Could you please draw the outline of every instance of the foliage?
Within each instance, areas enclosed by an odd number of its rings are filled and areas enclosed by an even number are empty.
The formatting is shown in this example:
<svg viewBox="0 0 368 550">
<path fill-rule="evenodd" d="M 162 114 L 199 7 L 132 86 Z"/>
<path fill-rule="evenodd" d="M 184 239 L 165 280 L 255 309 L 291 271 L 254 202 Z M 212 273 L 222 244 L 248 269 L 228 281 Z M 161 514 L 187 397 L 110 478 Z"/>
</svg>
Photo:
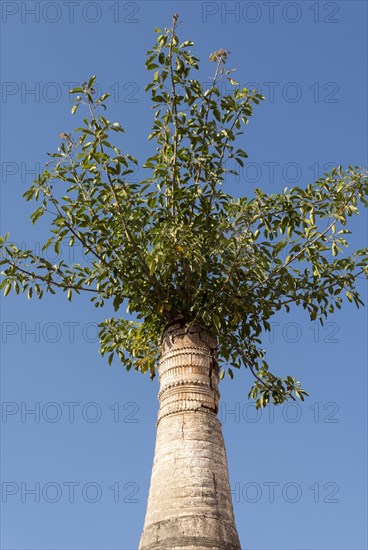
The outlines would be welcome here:
<svg viewBox="0 0 368 550">
<path fill-rule="evenodd" d="M 33 224 L 46 213 L 51 216 L 50 236 L 42 250 L 52 246 L 57 254 L 62 244 L 81 245 L 94 262 L 68 265 L 62 260 L 55 264 L 31 250 L 20 250 L 5 237 L 2 241 L 3 288 L 6 296 L 12 288 L 41 298 L 45 292 L 65 291 L 69 300 L 83 291 L 89 292 L 96 308 L 112 298 L 115 312 L 124 304 L 137 320 L 108 319 L 100 325 L 101 354 L 108 354 L 109 364 L 116 353 L 124 366 L 154 375 L 160 337 L 167 323 L 178 318 L 192 323 L 201 322 L 217 335 L 219 356 L 230 376 L 243 365 L 251 370 L 255 380 L 248 396 L 257 400 L 257 406 L 264 406 L 271 400 L 277 404 L 295 396 L 303 400 L 306 394 L 294 377 L 280 378 L 269 371 L 261 344 L 262 333 L 270 330 L 270 317 L 280 310 L 290 311 L 291 304 L 301 305 L 313 319 L 323 320 L 341 306 L 344 294 L 359 307 L 362 302 L 355 285 L 359 275 L 368 275 L 366 248 L 347 255 L 342 252 L 348 244 L 347 220 L 358 213 L 358 205 L 367 206 L 367 174 L 357 167 L 338 168 L 306 187 L 285 188 L 282 193 L 268 194 L 257 188 L 251 197 L 236 198 L 224 192 L 223 185 L 229 159 L 243 166 L 248 153 L 234 144 L 253 113 L 253 108 L 264 98 L 255 91 L 240 87 L 225 66 L 230 52 L 221 49 L 210 56 L 215 68 L 211 89 L 206 89 L 194 77 L 199 61 L 191 52 L 192 41 L 179 42 L 174 15 L 173 27 L 158 32 L 157 44 L 147 54 L 146 68 L 154 74 L 147 87 L 156 110 L 150 139 L 157 143 L 156 152 L 144 162 L 148 177 L 138 183 L 130 182 L 131 166 L 137 160 L 114 145 L 112 137 L 124 129 L 104 116 L 108 94 L 95 99 L 94 78 L 70 92 L 76 97 L 72 114 L 81 106 L 87 107 L 89 115 L 73 134 L 61 134 L 62 142 L 43 172 L 24 195 L 26 199 L 41 203 L 31 216 Z M 227 81 L 234 87 L 231 93 L 220 95 L 221 81 Z"/>
</svg>

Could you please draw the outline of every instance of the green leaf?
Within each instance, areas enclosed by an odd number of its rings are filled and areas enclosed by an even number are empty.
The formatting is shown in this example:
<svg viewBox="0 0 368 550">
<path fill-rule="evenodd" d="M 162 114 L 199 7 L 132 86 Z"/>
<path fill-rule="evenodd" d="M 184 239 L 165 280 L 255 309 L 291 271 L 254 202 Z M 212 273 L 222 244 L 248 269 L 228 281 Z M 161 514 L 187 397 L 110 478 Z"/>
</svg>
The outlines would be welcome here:
<svg viewBox="0 0 368 550">
<path fill-rule="evenodd" d="M 193 46 L 194 44 L 195 43 L 189 40 L 185 41 L 178 47 L 181 49 L 187 47 Z"/>
<path fill-rule="evenodd" d="M 220 332 L 221 328 L 221 322 L 219 316 L 217 314 L 213 313 L 212 316 L 212 320 L 218 334 Z"/>
<path fill-rule="evenodd" d="M 87 87 L 90 88 L 94 85 L 96 79 L 96 75 L 94 75 L 89 79 Z"/>
<path fill-rule="evenodd" d="M 12 283 L 8 282 L 5 287 L 4 292 L 4 296 L 7 296 L 9 293 L 11 289 L 11 284 Z"/>
</svg>

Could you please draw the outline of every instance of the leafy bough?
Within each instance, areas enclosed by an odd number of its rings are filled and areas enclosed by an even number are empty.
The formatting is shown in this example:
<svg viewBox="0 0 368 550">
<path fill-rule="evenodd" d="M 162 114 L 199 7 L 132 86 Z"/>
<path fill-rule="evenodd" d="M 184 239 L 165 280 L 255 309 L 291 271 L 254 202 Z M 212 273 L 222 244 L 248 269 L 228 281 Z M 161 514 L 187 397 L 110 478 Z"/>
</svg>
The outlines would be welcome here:
<svg viewBox="0 0 368 550">
<path fill-rule="evenodd" d="M 171 29 L 157 30 L 157 43 L 147 54 L 146 68 L 153 73 L 152 81 L 146 86 L 156 109 L 151 133 L 147 139 L 156 141 L 156 151 L 143 164 L 148 176 L 137 184 L 130 179 L 136 159 L 116 145 L 124 130 L 119 123 L 109 121 L 105 116 L 107 93 L 95 99 L 94 77 L 71 92 L 75 98 L 72 114 L 84 107 L 88 114 L 74 132 L 61 134 L 61 145 L 23 197 L 40 203 L 30 218 L 33 223 L 46 214 L 50 220 L 50 236 L 42 248 L 42 254 L 20 249 L 5 236 L 1 240 L 4 296 L 12 290 L 41 298 L 45 292 L 65 291 L 69 300 L 82 292 L 90 293 L 95 307 L 103 307 L 106 300 L 112 300 L 115 312 L 125 305 L 135 319 L 110 318 L 100 324 L 100 351 L 111 363 L 116 354 L 125 367 L 154 375 L 158 358 L 160 338 L 168 323 L 177 320 L 192 324 L 201 323 L 217 336 L 219 360 L 222 364 L 221 378 L 245 366 L 255 379 L 248 396 L 255 399 L 257 407 L 265 407 L 269 401 L 278 404 L 307 395 L 293 376 L 281 377 L 270 372 L 262 345 L 262 336 L 271 329 L 270 319 L 277 312 L 290 310 L 293 305 L 302 306 L 312 320 L 323 321 L 342 305 L 344 296 L 358 307 L 363 304 L 355 283 L 368 275 L 366 248 L 346 254 L 350 232 L 348 226 L 349 218 L 359 213 L 359 206 L 367 207 L 367 174 L 358 167 L 336 168 L 305 188 L 296 186 L 270 195 L 257 188 L 251 196 L 235 197 L 223 191 L 226 174 L 237 172 L 228 168 L 229 161 L 243 166 L 248 153 L 234 145 L 253 114 L 253 108 L 264 98 L 255 91 L 240 87 L 226 68 L 229 52 L 222 49 L 209 56 L 215 67 L 211 88 L 207 89 L 193 75 L 199 68 L 199 60 L 191 53 L 192 41 L 179 42 L 175 15 Z M 67 265 L 62 259 L 55 263 L 48 262 L 45 252 L 51 246 L 57 255 L 64 244 L 70 247 L 81 246 L 89 261 Z M 221 96 L 220 85 L 224 81 L 234 87 L 231 93 Z"/>
</svg>

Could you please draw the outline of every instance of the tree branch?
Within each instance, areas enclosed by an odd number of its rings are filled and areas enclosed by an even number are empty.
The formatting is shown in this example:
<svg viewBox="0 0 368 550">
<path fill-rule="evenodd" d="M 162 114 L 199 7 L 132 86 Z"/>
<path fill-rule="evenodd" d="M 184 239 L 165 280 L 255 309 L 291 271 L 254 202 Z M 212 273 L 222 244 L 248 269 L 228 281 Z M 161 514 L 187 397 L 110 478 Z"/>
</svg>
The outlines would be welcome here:
<svg viewBox="0 0 368 550">
<path fill-rule="evenodd" d="M 246 357 L 244 352 L 242 350 L 237 344 L 235 338 L 232 338 L 233 341 L 236 349 L 241 358 L 244 365 L 244 366 L 249 367 L 250 370 L 252 374 L 258 381 L 261 384 L 268 390 L 272 392 L 274 388 L 274 386 L 273 385 L 266 382 L 261 378 L 258 375 L 250 361 L 248 361 Z M 291 394 L 291 391 L 285 394 L 295 401 L 295 397 Z"/>
<path fill-rule="evenodd" d="M 107 267 L 109 267 L 109 264 L 90 246 L 84 240 L 80 235 L 80 234 L 75 231 L 73 227 L 68 221 L 61 211 L 58 204 L 57 200 L 53 197 L 51 189 L 47 184 L 47 188 L 50 194 L 50 199 L 52 203 L 55 207 L 59 216 L 63 219 L 65 224 L 73 235 L 81 242 L 82 246 L 90 252 L 98 259 Z"/>
<path fill-rule="evenodd" d="M 172 162 L 173 166 L 172 173 L 172 214 L 175 215 L 175 211 L 174 194 L 176 187 L 176 178 L 177 160 L 178 138 L 178 118 L 177 107 L 176 103 L 177 99 L 172 62 L 172 56 L 173 42 L 175 35 L 176 37 L 175 31 L 178 19 L 177 13 L 173 17 L 173 23 L 171 31 L 171 37 L 168 60 L 169 58 L 169 66 L 170 74 L 173 110 L 174 120 L 174 124 L 175 130 L 173 138 L 173 157 Z"/>
<path fill-rule="evenodd" d="M 38 275 L 37 273 L 31 272 L 20 267 L 15 263 L 11 261 L 3 255 L 4 259 L 13 267 L 18 271 L 27 275 L 35 279 L 40 280 L 47 283 L 48 285 L 52 285 L 61 288 L 73 289 L 76 291 L 84 291 L 96 293 L 100 293 L 97 290 L 86 287 L 78 287 L 74 285 L 68 284 L 59 283 L 48 278 L 44 276 Z M 64 275 L 61 276 L 65 277 Z"/>
</svg>

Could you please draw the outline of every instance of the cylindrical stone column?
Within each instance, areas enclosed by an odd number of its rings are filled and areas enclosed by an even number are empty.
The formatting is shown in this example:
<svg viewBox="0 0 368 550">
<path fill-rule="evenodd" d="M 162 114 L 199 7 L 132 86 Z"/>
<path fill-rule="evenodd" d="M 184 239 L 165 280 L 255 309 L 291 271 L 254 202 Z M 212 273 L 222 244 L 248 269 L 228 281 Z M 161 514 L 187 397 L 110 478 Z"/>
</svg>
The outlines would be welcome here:
<svg viewBox="0 0 368 550">
<path fill-rule="evenodd" d="M 219 372 L 216 356 L 216 339 L 200 326 L 173 324 L 164 332 L 159 369 L 160 390 L 159 394 L 160 406 L 158 417 L 155 454 L 146 517 L 139 550 L 241 550 L 235 524 L 230 489 L 227 460 L 220 422 L 217 417 L 219 394 L 218 390 Z"/>
</svg>

